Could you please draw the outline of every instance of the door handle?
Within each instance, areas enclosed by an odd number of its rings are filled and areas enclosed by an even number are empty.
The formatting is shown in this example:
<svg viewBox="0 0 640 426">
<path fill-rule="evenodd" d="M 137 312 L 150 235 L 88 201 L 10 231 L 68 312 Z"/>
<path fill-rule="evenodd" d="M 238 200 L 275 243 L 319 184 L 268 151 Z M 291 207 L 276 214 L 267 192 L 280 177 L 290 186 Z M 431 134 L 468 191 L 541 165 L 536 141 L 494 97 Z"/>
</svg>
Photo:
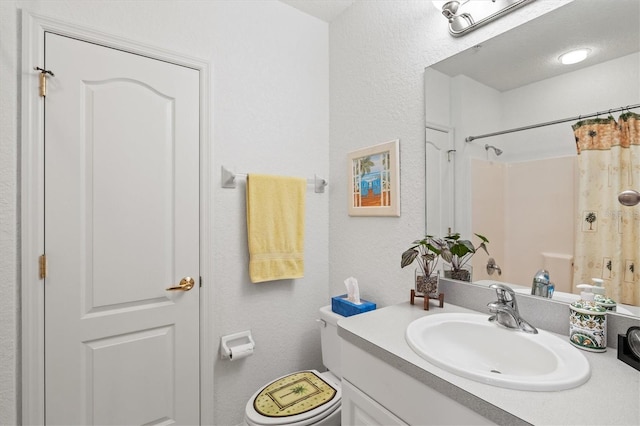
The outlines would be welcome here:
<svg viewBox="0 0 640 426">
<path fill-rule="evenodd" d="M 170 287 L 165 290 L 170 291 L 174 291 L 176 290 L 187 291 L 191 290 L 194 286 L 195 282 L 193 278 L 191 277 L 184 277 L 177 286 Z"/>
</svg>

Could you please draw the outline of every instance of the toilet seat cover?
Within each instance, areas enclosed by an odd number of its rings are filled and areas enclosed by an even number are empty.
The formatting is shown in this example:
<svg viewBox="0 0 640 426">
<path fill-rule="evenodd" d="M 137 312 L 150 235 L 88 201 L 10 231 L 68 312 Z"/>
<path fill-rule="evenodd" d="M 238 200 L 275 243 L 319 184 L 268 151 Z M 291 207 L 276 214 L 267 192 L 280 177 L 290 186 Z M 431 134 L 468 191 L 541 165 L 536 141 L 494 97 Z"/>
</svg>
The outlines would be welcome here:
<svg viewBox="0 0 640 426">
<path fill-rule="evenodd" d="M 271 418 L 283 418 L 296 416 L 307 417 L 303 414 L 315 415 L 319 411 L 323 412 L 339 401 L 338 391 L 313 371 L 302 371 L 279 378 L 262 389 L 254 399 L 253 406 L 256 412 L 263 416 Z M 309 413 L 315 409 L 315 413 Z M 327 407 L 319 408 L 326 405 Z"/>
</svg>

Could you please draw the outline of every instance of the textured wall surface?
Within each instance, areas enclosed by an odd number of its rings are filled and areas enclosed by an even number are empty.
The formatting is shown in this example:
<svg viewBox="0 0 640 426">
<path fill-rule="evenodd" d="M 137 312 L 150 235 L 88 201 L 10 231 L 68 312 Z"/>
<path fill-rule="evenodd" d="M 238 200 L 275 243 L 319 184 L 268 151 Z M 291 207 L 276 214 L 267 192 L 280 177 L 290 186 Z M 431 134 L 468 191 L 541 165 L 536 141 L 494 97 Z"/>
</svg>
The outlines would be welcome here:
<svg viewBox="0 0 640 426">
<path fill-rule="evenodd" d="M 248 277 L 248 254 L 246 246 L 245 185 L 241 178 L 238 189 L 221 189 L 220 184 L 220 166 L 224 165 L 240 173 L 254 172 L 309 177 L 315 174 L 329 178 L 328 156 L 329 106 L 328 24 L 277 1 L 16 1 L 2 0 L 0 4 L 0 221 L 0 424 L 17 424 L 20 419 L 19 362 L 20 358 L 19 287 L 19 195 L 20 9 L 27 9 L 37 13 L 209 61 L 212 73 L 211 105 L 213 157 L 213 178 L 212 257 L 214 275 L 215 301 L 212 311 L 216 350 L 221 335 L 251 329 L 257 345 L 254 356 L 235 362 L 216 361 L 214 401 L 204 402 L 214 406 L 215 424 L 236 424 L 242 420 L 245 403 L 254 391 L 265 382 L 297 369 L 321 367 L 317 308 L 328 303 L 328 215 L 330 187 L 325 194 L 315 194 L 311 188 L 307 192 L 305 255 L 305 279 L 252 285 Z"/>
<path fill-rule="evenodd" d="M 17 217 L 18 215 L 17 192 L 18 132 L 17 126 L 18 114 L 17 95 L 19 87 L 16 81 L 17 73 L 17 40 L 16 17 L 11 5 L 0 1 L 0 424 L 15 424 L 17 420 L 16 413 L 18 404 L 19 360 L 17 349 L 19 342 L 19 290 L 17 285 L 18 273 L 18 245 L 19 233 Z"/>
<path fill-rule="evenodd" d="M 204 59 L 212 62 L 213 192 L 213 259 L 216 300 L 214 308 L 214 342 L 222 335 L 251 328 L 257 344 L 256 355 L 235 363 L 216 361 L 214 398 L 215 424 L 226 425 L 240 422 L 247 398 L 260 384 L 298 368 L 321 368 L 316 312 L 332 295 L 344 293 L 343 279 L 352 275 L 359 279 L 364 297 L 385 306 L 407 299 L 413 272 L 399 268 L 399 256 L 408 243 L 424 233 L 424 118 L 423 68 L 556 7 L 563 1 L 541 0 L 458 40 L 448 36 L 446 22 L 428 0 L 382 0 L 357 2 L 329 25 L 276 1 L 90 1 L 70 0 L 48 1 L 4 0 L 0 2 L 0 321 L 0 424 L 18 423 L 20 407 L 19 241 L 19 109 L 20 7 L 116 35 Z M 248 282 L 243 183 L 237 190 L 220 189 L 218 170 L 223 165 L 240 172 L 259 172 L 302 176 L 329 175 L 330 189 L 322 195 L 307 192 L 306 277 L 301 280 L 253 285 Z M 347 215 L 346 155 L 349 151 L 397 138 L 401 139 L 401 218 L 352 218 Z"/>
<path fill-rule="evenodd" d="M 400 269 L 400 254 L 416 239 L 421 238 L 425 233 L 424 212 L 424 93 L 423 84 L 424 68 L 538 16 L 567 2 L 549 0 L 535 2 L 460 38 L 453 38 L 448 33 L 445 20 L 429 1 L 380 1 L 357 2 L 330 24 L 331 103 L 330 152 L 331 178 L 335 184 L 331 193 L 330 228 L 330 291 L 336 295 L 342 288 L 342 280 L 350 275 L 359 279 L 362 297 L 384 306 L 408 300 L 414 272 L 412 268 Z M 346 153 L 395 138 L 400 138 L 401 188 L 401 217 L 348 217 L 347 212 Z"/>
</svg>

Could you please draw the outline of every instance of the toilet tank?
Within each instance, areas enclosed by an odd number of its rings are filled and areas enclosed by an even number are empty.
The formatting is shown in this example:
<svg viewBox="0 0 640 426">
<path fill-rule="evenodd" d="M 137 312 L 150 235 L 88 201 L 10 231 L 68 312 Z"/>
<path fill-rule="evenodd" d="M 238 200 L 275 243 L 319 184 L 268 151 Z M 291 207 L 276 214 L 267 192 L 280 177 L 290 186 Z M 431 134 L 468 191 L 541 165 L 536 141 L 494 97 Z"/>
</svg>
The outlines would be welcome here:
<svg viewBox="0 0 640 426">
<path fill-rule="evenodd" d="M 323 362 L 324 366 L 338 378 L 342 379 L 341 360 L 341 338 L 338 336 L 337 321 L 346 317 L 333 312 L 330 305 L 320 308 L 320 318 L 322 355 Z"/>
</svg>

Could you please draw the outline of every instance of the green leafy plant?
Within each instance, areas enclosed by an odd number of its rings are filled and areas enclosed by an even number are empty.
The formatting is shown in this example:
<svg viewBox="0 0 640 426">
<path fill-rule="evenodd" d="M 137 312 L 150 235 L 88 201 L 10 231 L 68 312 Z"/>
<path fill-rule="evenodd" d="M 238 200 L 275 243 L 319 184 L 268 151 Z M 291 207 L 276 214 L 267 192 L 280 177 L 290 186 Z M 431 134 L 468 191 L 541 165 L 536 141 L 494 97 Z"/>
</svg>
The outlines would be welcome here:
<svg viewBox="0 0 640 426">
<path fill-rule="evenodd" d="M 487 238 L 479 234 L 473 234 L 481 240 L 480 244 L 476 248 L 470 240 L 462 240 L 459 233 L 455 233 L 444 237 L 445 247 L 443 247 L 440 254 L 443 260 L 451 265 L 452 271 L 456 272 L 462 269 L 479 249 L 484 250 L 488 255 L 487 245 L 489 242 Z"/>
<path fill-rule="evenodd" d="M 418 264 L 423 273 L 424 276 L 428 277 L 434 274 L 436 270 L 438 262 L 440 258 L 442 250 L 446 245 L 443 240 L 427 234 L 423 239 L 414 241 L 412 246 L 404 252 L 402 253 L 401 264 L 401 268 L 403 268 L 410 265 L 417 259 Z"/>
</svg>

